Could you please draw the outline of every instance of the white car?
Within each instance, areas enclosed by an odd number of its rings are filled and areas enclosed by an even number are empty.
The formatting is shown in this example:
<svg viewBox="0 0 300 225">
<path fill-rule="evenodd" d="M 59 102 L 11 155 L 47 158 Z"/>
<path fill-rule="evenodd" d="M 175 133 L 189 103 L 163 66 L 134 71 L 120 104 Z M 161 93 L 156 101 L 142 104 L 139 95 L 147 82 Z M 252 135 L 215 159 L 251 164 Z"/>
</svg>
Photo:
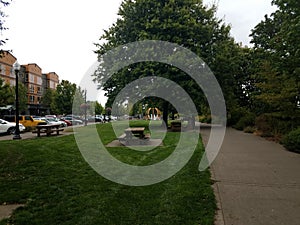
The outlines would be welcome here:
<svg viewBox="0 0 300 225">
<path fill-rule="evenodd" d="M 0 119 L 0 133 L 14 134 L 16 127 L 16 123 L 5 121 L 7 120 Z M 25 127 L 21 124 L 19 124 L 19 128 L 20 132 L 23 132 L 25 129 Z"/>
<path fill-rule="evenodd" d="M 56 119 L 57 118 L 52 118 L 48 117 L 50 118 L 42 118 L 40 119 L 44 121 L 48 123 L 46 124 L 59 125 L 61 127 L 65 127 L 68 125 L 64 122 Z"/>
</svg>

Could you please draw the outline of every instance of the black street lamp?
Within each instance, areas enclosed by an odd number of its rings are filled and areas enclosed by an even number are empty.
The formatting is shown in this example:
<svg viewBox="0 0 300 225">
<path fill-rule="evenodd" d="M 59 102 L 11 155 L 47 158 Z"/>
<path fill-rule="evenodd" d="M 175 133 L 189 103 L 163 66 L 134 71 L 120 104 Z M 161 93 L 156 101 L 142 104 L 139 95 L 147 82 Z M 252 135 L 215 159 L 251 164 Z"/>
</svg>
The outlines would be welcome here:
<svg viewBox="0 0 300 225">
<path fill-rule="evenodd" d="M 15 113 L 16 121 L 16 127 L 15 132 L 13 138 L 13 140 L 21 139 L 19 125 L 19 104 L 18 81 L 18 76 L 20 69 L 20 64 L 16 61 L 13 65 L 13 69 L 15 72 L 16 77 L 15 90 L 15 94 L 16 96 L 15 101 L 16 109 Z"/>
<path fill-rule="evenodd" d="M 87 125 L 87 91 L 86 88 L 84 94 L 85 92 L 85 97 L 84 95 L 85 99 L 85 104 L 84 111 L 85 123 L 84 123 L 86 127 Z"/>
</svg>

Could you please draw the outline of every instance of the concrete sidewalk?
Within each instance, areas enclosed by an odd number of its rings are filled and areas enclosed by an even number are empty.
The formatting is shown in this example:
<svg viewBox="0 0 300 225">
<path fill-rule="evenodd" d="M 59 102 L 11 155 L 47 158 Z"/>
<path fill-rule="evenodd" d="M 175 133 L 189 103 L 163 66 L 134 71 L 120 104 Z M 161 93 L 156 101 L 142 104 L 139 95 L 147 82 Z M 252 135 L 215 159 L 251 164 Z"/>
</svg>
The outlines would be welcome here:
<svg viewBox="0 0 300 225">
<path fill-rule="evenodd" d="M 220 213 L 221 217 L 215 224 L 220 225 L 300 225 L 300 154 L 289 152 L 279 144 L 269 141 L 257 136 L 228 128 L 225 137 L 222 147 L 217 157 L 211 167 L 213 178 L 216 181 L 215 186 L 215 190 L 221 209 Z M 209 133 L 209 129 L 200 129 L 204 140 L 207 140 Z"/>
<path fill-rule="evenodd" d="M 44 138 L 47 137 L 45 134 L 41 134 L 41 137 L 37 137 L 37 134 L 35 133 L 30 132 L 28 131 L 29 132 L 24 132 L 20 134 L 20 135 L 23 141 L 25 139 Z M 71 127 L 68 127 L 64 129 L 66 130 L 59 133 L 61 134 L 57 135 L 50 135 L 52 136 L 56 136 L 58 137 L 64 135 L 68 135 L 73 134 L 73 131 L 69 129 L 71 129 Z M 0 135 L 0 141 L 7 140 L 13 140 L 13 135 L 1 134 Z M 69 131 L 66 131 L 67 130 Z"/>
</svg>

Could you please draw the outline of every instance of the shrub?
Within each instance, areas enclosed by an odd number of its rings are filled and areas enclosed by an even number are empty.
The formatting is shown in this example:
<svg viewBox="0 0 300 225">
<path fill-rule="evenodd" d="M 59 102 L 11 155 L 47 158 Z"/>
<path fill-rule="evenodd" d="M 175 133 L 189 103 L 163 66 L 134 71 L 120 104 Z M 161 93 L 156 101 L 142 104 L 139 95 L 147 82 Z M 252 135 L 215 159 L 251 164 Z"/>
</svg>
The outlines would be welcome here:
<svg viewBox="0 0 300 225">
<path fill-rule="evenodd" d="M 261 115 L 256 118 L 255 125 L 257 129 L 261 134 L 261 136 L 265 137 L 280 136 L 289 133 L 291 129 L 295 128 L 299 124 L 297 119 L 288 117 L 285 117 L 279 114 L 273 113 L 266 113 Z"/>
<path fill-rule="evenodd" d="M 202 123 L 211 123 L 211 116 L 209 115 L 201 115 L 203 116 L 198 116 L 198 121 Z"/>
<path fill-rule="evenodd" d="M 285 136 L 283 140 L 283 144 L 288 150 L 300 153 L 300 128 L 297 129 L 293 131 L 292 131 Z"/>
<path fill-rule="evenodd" d="M 256 131 L 255 127 L 251 126 L 246 126 L 248 127 L 245 127 L 243 131 L 246 133 L 254 133 Z"/>
<path fill-rule="evenodd" d="M 248 111 L 244 111 L 242 116 L 240 118 L 237 123 L 233 125 L 234 128 L 239 130 L 243 130 L 247 127 L 252 126 L 254 126 L 255 122 L 255 118 L 256 118 L 255 114 Z"/>
<path fill-rule="evenodd" d="M 255 121 L 255 125 L 257 128 L 257 129 L 262 137 L 271 137 L 272 135 L 272 128 L 270 123 L 269 118 L 267 115 L 263 114 L 259 116 L 258 116 Z"/>
</svg>

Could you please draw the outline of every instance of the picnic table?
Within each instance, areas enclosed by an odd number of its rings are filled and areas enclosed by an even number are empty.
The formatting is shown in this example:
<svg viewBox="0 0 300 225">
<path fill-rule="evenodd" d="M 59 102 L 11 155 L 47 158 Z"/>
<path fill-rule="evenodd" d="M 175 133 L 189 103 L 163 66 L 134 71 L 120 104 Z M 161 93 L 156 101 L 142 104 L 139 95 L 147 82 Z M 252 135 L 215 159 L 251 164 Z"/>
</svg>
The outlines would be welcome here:
<svg viewBox="0 0 300 225">
<path fill-rule="evenodd" d="M 46 133 L 47 136 L 50 136 L 54 131 L 58 136 L 59 134 L 59 132 L 65 130 L 59 126 L 62 126 L 58 124 L 48 124 L 46 125 L 37 125 L 36 127 L 36 131 L 33 131 L 33 133 L 37 133 L 37 135 L 39 138 L 41 133 Z"/>
<path fill-rule="evenodd" d="M 131 127 L 133 128 L 129 128 L 125 129 L 125 134 L 127 139 L 132 139 L 133 136 L 137 136 L 138 138 L 143 139 L 145 137 L 144 133 L 145 127 Z"/>
<path fill-rule="evenodd" d="M 118 136 L 118 140 L 123 144 L 128 145 L 132 145 L 139 144 L 137 145 L 144 144 L 145 144 L 145 140 L 146 142 L 150 139 L 144 134 L 145 128 L 146 127 L 132 127 L 124 130 L 124 134 L 119 137 Z"/>
</svg>

